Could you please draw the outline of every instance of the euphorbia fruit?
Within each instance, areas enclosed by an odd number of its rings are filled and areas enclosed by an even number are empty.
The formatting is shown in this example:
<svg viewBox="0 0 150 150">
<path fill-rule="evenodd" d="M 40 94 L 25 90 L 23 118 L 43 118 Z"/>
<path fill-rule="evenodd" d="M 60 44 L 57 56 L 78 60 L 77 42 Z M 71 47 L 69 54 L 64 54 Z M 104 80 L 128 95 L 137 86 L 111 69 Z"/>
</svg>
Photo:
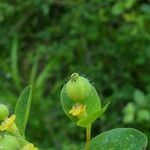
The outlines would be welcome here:
<svg viewBox="0 0 150 150">
<path fill-rule="evenodd" d="M 9 111 L 6 105 L 2 104 L 0 104 L 0 121 L 5 120 L 9 115 Z"/>
<path fill-rule="evenodd" d="M 73 101 L 78 102 L 79 102 L 85 99 L 90 95 L 91 91 L 91 85 L 87 79 L 81 76 L 80 77 L 78 73 L 73 73 L 71 76 L 71 80 L 67 82 L 66 86 L 66 90 L 68 97 L 72 99 Z"/>
</svg>

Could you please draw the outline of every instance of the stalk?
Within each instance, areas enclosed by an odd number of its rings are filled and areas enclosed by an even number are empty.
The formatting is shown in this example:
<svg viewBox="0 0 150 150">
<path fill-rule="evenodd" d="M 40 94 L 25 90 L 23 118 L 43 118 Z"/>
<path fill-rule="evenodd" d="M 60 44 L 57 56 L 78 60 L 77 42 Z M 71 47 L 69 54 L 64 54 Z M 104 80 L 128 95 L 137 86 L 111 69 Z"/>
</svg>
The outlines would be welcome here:
<svg viewBox="0 0 150 150">
<path fill-rule="evenodd" d="M 85 150 L 90 150 L 90 144 L 89 146 L 91 134 L 91 123 L 90 125 L 86 127 L 86 141 Z"/>
</svg>

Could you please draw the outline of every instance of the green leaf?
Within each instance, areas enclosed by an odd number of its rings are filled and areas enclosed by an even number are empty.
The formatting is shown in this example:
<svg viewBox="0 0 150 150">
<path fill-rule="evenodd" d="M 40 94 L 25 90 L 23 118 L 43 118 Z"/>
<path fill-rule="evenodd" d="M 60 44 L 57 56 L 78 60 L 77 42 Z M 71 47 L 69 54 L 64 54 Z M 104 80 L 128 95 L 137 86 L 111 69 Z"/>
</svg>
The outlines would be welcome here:
<svg viewBox="0 0 150 150">
<path fill-rule="evenodd" d="M 39 54 L 37 54 L 36 57 L 34 57 L 33 63 L 30 75 L 30 83 L 32 86 L 33 89 L 34 87 L 35 81 L 38 68 L 39 62 Z"/>
<path fill-rule="evenodd" d="M 125 8 L 128 9 L 132 8 L 136 1 L 137 0 L 126 0 L 125 4 Z"/>
<path fill-rule="evenodd" d="M 146 97 L 144 93 L 143 92 L 139 90 L 135 90 L 134 95 L 134 99 L 136 103 L 140 106 L 146 106 L 147 105 L 146 101 Z"/>
<path fill-rule="evenodd" d="M 101 105 L 99 97 L 94 87 L 92 85 L 92 90 L 90 96 L 88 97 L 84 100 L 81 102 L 87 106 L 86 108 L 87 113 L 87 117 L 83 118 L 79 120 L 78 119 L 77 117 L 73 117 L 69 112 L 74 104 L 75 104 L 75 102 L 71 100 L 68 96 L 66 92 L 66 86 L 64 86 L 61 92 L 61 102 L 63 109 L 65 113 L 74 123 L 78 125 L 78 126 L 85 127 L 90 124 L 95 120 L 102 115 L 107 108 L 108 104 L 102 109 L 101 110 Z"/>
<path fill-rule="evenodd" d="M 16 36 L 15 35 L 12 42 L 11 53 L 11 65 L 12 73 L 12 77 L 14 81 L 14 82 L 19 90 L 20 88 L 21 90 L 21 80 L 19 75 L 18 66 L 18 37 Z"/>
<path fill-rule="evenodd" d="M 119 15 L 124 12 L 125 8 L 124 7 L 124 2 L 120 1 L 120 2 L 115 3 L 112 8 L 112 14 L 115 15 Z"/>
<path fill-rule="evenodd" d="M 36 83 L 35 87 L 36 85 L 36 88 L 42 88 L 45 83 L 49 77 L 50 77 L 52 73 L 51 73 L 54 65 L 56 68 L 56 62 L 54 61 L 50 61 L 45 67 L 42 72 L 38 75 Z"/>
<path fill-rule="evenodd" d="M 150 113 L 148 109 L 142 109 L 138 111 L 137 114 L 137 120 L 140 122 L 146 121 L 150 121 Z"/>
<path fill-rule="evenodd" d="M 124 107 L 123 111 L 124 115 L 123 122 L 129 124 L 127 123 L 132 123 L 134 121 L 135 117 L 136 107 L 135 103 L 130 102 Z"/>
<path fill-rule="evenodd" d="M 125 150 L 145 150 L 148 142 L 147 137 L 141 132 L 135 129 L 129 128 L 116 128 L 118 129 L 113 129 L 105 132 L 97 136 L 91 140 L 90 144 L 91 150 Z"/>
<path fill-rule="evenodd" d="M 141 11 L 144 12 L 144 13 L 149 15 L 150 13 L 150 5 L 149 5 L 145 3 L 146 4 L 142 4 L 141 7 Z M 149 51 L 148 52 L 149 54 Z"/>
<path fill-rule="evenodd" d="M 28 120 L 30 110 L 32 95 L 32 86 L 29 86 L 25 88 L 22 92 L 17 103 L 15 110 L 16 120 L 16 124 L 19 129 L 21 135 L 24 135 L 25 130 Z"/>
</svg>

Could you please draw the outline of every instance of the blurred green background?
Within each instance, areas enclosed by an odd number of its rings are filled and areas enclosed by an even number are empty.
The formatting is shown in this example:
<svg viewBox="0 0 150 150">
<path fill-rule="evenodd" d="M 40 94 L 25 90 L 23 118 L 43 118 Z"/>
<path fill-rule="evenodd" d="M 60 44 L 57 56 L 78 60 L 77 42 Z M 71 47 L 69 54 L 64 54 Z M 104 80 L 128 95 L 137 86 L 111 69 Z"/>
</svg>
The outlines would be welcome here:
<svg viewBox="0 0 150 150">
<path fill-rule="evenodd" d="M 12 113 L 18 97 L 23 88 L 29 84 L 33 84 L 33 100 L 30 118 L 26 134 L 28 139 L 44 150 L 78 150 L 83 148 L 85 138 L 84 129 L 76 127 L 64 114 L 60 103 L 60 92 L 62 87 L 69 77 L 72 72 L 77 72 L 87 77 L 95 87 L 102 98 L 102 104 L 106 103 L 107 99 L 111 99 L 111 104 L 102 119 L 95 122 L 92 131 L 92 137 L 104 131 L 118 127 L 133 127 L 142 131 L 150 138 L 150 4 L 149 0 L 52 0 L 1 0 L 0 3 L 0 101 L 8 105 Z"/>
</svg>

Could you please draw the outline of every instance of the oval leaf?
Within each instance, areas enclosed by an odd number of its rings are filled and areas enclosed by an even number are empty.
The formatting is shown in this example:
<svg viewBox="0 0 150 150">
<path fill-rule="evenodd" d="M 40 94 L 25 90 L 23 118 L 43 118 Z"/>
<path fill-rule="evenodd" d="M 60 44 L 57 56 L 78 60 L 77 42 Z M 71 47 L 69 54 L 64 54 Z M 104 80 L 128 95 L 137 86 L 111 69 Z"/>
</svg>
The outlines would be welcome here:
<svg viewBox="0 0 150 150">
<path fill-rule="evenodd" d="M 15 109 L 16 121 L 15 121 L 17 126 L 19 130 L 21 135 L 24 135 L 25 130 L 27 123 L 30 110 L 31 103 L 32 93 L 32 88 L 33 87 L 29 86 L 25 88 L 22 92 L 19 98 Z"/>
<path fill-rule="evenodd" d="M 97 136 L 91 140 L 90 144 L 91 150 L 99 150 L 97 149 L 104 150 L 145 150 L 147 145 L 147 137 L 141 132 L 135 129 L 129 128 L 116 128 L 118 129 L 113 129 L 105 132 Z"/>
</svg>

